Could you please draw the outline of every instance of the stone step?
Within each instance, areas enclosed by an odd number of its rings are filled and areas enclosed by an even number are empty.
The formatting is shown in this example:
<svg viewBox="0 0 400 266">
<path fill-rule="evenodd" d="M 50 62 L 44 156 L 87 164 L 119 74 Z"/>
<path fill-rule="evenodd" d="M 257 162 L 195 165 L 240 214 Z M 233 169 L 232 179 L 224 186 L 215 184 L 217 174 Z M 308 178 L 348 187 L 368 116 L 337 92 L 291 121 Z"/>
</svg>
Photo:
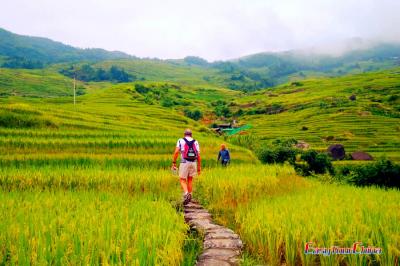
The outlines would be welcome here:
<svg viewBox="0 0 400 266">
<path fill-rule="evenodd" d="M 184 205 L 185 209 L 187 208 L 198 209 L 203 209 L 203 207 L 199 204 L 191 202 L 187 203 L 189 204 Z"/>
<path fill-rule="evenodd" d="M 197 266 L 230 266 L 233 265 L 228 262 L 223 260 L 213 259 L 203 259 L 205 260 L 201 260 L 196 263 Z"/>
<path fill-rule="evenodd" d="M 223 248 L 239 250 L 243 247 L 242 241 L 239 239 L 212 239 L 210 240 L 205 240 L 203 243 L 203 245 L 204 249 L 215 248 Z"/>
<path fill-rule="evenodd" d="M 212 249 L 207 249 L 203 251 L 203 253 L 199 256 L 198 261 L 210 260 L 211 259 L 224 261 L 232 265 L 238 264 L 239 260 L 240 252 L 239 250 L 228 249 L 218 248 L 210 248 Z"/>
<path fill-rule="evenodd" d="M 211 214 L 210 214 L 207 212 L 189 212 L 184 214 L 185 220 L 190 221 L 188 220 L 205 219 L 211 219 Z"/>
<path fill-rule="evenodd" d="M 219 228 L 221 227 L 210 222 L 212 221 L 208 219 L 203 219 L 201 220 L 192 220 L 187 223 L 195 229 L 198 230 L 202 233 L 205 234 L 207 230 Z"/>
<path fill-rule="evenodd" d="M 207 231 L 207 232 L 205 236 L 205 240 L 216 239 L 222 239 L 226 238 L 231 239 L 239 239 L 239 236 L 231 231 L 230 229 L 229 231 L 224 228 L 219 228 L 221 229 L 215 229 Z"/>
<path fill-rule="evenodd" d="M 207 213 L 209 212 L 203 209 L 187 208 L 184 210 L 184 213 L 190 213 L 197 212 L 195 213 L 200 213 L 204 212 Z"/>
<path fill-rule="evenodd" d="M 239 259 L 243 245 L 242 241 L 240 239 L 239 235 L 235 234 L 231 229 L 213 223 L 211 214 L 197 202 L 192 200 L 192 201 L 184 206 L 184 217 L 186 222 L 192 227 L 204 235 L 203 246 L 203 253 L 198 258 L 196 265 L 199 266 L 224 266 L 239 265 Z"/>
</svg>

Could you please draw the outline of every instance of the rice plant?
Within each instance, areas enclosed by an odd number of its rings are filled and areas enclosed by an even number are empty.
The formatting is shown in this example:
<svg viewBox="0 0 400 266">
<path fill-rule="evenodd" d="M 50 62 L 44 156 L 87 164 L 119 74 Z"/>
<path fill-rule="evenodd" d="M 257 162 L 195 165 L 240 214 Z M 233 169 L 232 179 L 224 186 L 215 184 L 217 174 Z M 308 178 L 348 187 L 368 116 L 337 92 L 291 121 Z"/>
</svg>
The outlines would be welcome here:
<svg viewBox="0 0 400 266">
<path fill-rule="evenodd" d="M 133 197 L 126 194 L 121 194 L 90 192 L 50 191 L 8 192 L 0 191 L 0 202 L 0 260 L 2 264 L 19 265 L 93 265 L 106 264 L 129 265 L 178 265 L 183 258 L 183 252 L 182 248 L 186 235 L 187 227 L 184 222 L 183 217 L 172 209 L 169 203 L 163 200 L 154 201 L 141 197 Z"/>
</svg>

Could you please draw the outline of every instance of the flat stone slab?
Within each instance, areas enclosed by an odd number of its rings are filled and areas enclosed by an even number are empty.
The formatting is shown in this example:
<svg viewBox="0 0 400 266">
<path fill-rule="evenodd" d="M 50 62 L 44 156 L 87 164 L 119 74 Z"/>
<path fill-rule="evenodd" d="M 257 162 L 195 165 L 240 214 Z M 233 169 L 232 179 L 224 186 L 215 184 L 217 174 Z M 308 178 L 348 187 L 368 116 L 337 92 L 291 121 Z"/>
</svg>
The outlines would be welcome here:
<svg viewBox="0 0 400 266">
<path fill-rule="evenodd" d="M 188 222 L 190 226 L 194 227 L 194 229 L 199 230 L 203 233 L 204 233 L 208 230 L 216 228 L 219 228 L 219 226 L 212 223 L 211 224 L 211 220 L 205 219 L 201 219 L 203 220 L 192 220 Z"/>
<path fill-rule="evenodd" d="M 208 231 L 206 235 L 205 236 L 205 240 L 218 239 L 239 239 L 239 236 L 236 234 L 231 232 L 227 232 L 223 229 L 219 229 L 221 230 L 214 230 Z"/>
<path fill-rule="evenodd" d="M 209 212 L 203 209 L 187 208 L 189 209 L 185 209 L 184 212 L 185 213 L 209 213 Z"/>
<path fill-rule="evenodd" d="M 212 248 L 210 249 L 206 249 L 199 257 L 199 262 L 200 260 L 209 259 L 216 259 L 228 261 L 231 259 L 236 257 L 240 255 L 240 251 L 238 250 L 229 249 L 217 248 Z"/>
<path fill-rule="evenodd" d="M 234 231 L 228 228 L 221 226 L 219 227 L 221 228 L 216 228 L 208 230 L 208 233 L 213 233 L 217 232 L 224 233 L 228 233 L 235 234 Z"/>
<path fill-rule="evenodd" d="M 215 248 L 223 248 L 239 250 L 243 247 L 242 241 L 239 239 L 212 239 L 210 240 L 205 240 L 203 243 L 203 245 L 204 249 Z"/>
<path fill-rule="evenodd" d="M 213 259 L 203 259 L 205 260 L 198 261 L 196 264 L 196 266 L 231 266 L 232 264 L 228 262 L 223 260 Z"/>
<path fill-rule="evenodd" d="M 204 208 L 200 205 L 196 203 L 191 202 L 189 203 L 185 205 L 184 206 L 186 210 L 186 208 L 191 209 L 202 209 Z"/>
<path fill-rule="evenodd" d="M 211 219 L 211 214 L 210 214 L 206 212 L 190 212 L 192 213 L 188 213 L 184 214 L 185 219 L 188 220 L 206 219 Z"/>
</svg>

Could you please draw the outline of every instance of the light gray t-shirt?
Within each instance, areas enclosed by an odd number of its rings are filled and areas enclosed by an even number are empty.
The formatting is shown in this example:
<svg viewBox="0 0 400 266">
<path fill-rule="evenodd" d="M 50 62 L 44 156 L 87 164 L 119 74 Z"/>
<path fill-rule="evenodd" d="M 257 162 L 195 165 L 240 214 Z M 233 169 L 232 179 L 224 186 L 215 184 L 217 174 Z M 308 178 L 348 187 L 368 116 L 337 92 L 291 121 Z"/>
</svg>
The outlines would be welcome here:
<svg viewBox="0 0 400 266">
<path fill-rule="evenodd" d="M 180 149 L 181 153 L 181 163 L 185 163 L 186 161 L 183 157 L 184 148 L 185 144 L 185 140 L 182 138 L 178 140 L 176 147 Z M 194 144 L 198 153 L 200 154 L 200 147 L 198 141 L 196 140 Z M 186 137 L 185 136 L 186 140 L 191 141 L 194 139 L 190 137 Z"/>
</svg>

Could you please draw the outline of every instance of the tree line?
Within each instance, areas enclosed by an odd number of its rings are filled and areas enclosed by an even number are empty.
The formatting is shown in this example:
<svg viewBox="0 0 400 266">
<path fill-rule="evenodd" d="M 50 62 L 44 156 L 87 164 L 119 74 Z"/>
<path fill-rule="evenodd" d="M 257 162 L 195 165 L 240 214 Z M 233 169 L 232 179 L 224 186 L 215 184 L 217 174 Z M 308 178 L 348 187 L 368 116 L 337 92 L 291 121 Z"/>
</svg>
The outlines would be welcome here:
<svg viewBox="0 0 400 266">
<path fill-rule="evenodd" d="M 72 65 L 66 68 L 59 71 L 62 74 L 71 78 L 75 78 L 79 80 L 88 82 L 91 81 L 102 81 L 123 82 L 129 82 L 137 80 L 137 77 L 128 73 L 122 68 L 113 65 L 107 70 L 100 68 L 95 68 L 88 64 L 85 64 L 78 67 Z"/>
</svg>

